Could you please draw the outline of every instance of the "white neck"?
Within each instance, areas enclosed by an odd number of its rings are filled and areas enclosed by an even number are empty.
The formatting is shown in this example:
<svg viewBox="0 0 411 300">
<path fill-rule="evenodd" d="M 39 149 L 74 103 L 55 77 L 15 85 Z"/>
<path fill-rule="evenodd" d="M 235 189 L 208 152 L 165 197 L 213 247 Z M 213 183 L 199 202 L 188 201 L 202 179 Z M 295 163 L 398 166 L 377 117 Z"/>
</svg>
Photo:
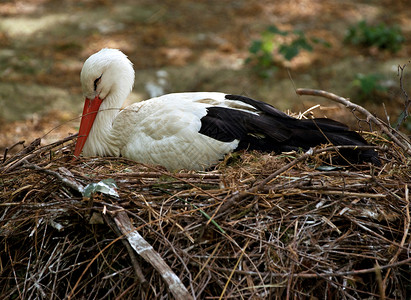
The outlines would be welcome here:
<svg viewBox="0 0 411 300">
<path fill-rule="evenodd" d="M 103 100 L 95 120 L 83 149 L 83 153 L 87 156 L 119 156 L 119 145 L 116 144 L 117 139 L 112 134 L 112 125 L 120 110 L 123 102 L 125 101 L 126 97 L 119 100 L 119 96 L 124 96 L 120 94 L 121 95 L 111 94 Z"/>
<path fill-rule="evenodd" d="M 87 156 L 119 156 L 121 145 L 118 145 L 118 139 L 112 132 L 113 123 L 117 116 L 124 102 L 131 91 L 134 83 L 134 71 L 131 63 L 124 54 L 118 50 L 112 49 L 104 49 L 86 59 L 81 74 L 81 78 L 84 96 L 90 99 L 98 96 L 104 99 L 100 107 L 83 149 L 83 154 Z M 97 82 L 95 78 L 99 78 Z"/>
</svg>

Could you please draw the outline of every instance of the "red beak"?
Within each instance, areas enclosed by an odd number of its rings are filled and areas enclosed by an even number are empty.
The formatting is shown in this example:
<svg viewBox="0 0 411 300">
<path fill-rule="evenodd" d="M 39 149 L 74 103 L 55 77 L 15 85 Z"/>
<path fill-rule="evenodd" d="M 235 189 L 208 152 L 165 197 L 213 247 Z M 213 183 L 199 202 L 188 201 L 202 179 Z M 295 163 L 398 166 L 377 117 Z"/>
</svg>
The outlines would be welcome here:
<svg viewBox="0 0 411 300">
<path fill-rule="evenodd" d="M 75 149 L 74 154 L 75 158 L 79 157 L 81 153 L 88 136 L 93 124 L 97 114 L 100 106 L 103 100 L 96 96 L 93 100 L 86 98 L 81 121 L 80 126 L 79 132 Z"/>
</svg>

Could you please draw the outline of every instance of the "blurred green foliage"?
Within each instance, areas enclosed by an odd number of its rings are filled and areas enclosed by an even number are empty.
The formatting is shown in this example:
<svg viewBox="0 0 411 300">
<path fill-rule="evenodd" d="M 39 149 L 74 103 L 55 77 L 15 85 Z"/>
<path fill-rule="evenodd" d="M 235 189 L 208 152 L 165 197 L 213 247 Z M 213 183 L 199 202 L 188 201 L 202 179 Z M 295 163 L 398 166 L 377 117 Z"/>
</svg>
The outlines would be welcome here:
<svg viewBox="0 0 411 300">
<path fill-rule="evenodd" d="M 353 86 L 358 88 L 358 93 L 357 97 L 361 100 L 365 100 L 376 93 L 377 92 L 386 92 L 387 88 L 382 84 L 382 79 L 383 81 L 384 77 L 382 74 L 363 74 L 360 73 L 356 74 L 355 78 L 352 82 Z"/>
<path fill-rule="evenodd" d="M 366 47 L 376 47 L 381 50 L 387 50 L 393 53 L 398 52 L 401 48 L 402 44 L 405 40 L 400 28 L 397 26 L 388 26 L 385 24 L 381 23 L 377 25 L 368 25 L 365 20 L 364 20 L 349 28 L 345 38 L 345 41 L 352 44 L 361 46 Z"/>
<path fill-rule="evenodd" d="M 290 61 L 299 54 L 301 50 L 312 51 L 313 49 L 313 44 L 322 44 L 328 47 L 331 45 L 324 40 L 317 38 L 307 39 L 304 33 L 300 30 L 286 31 L 282 31 L 275 26 L 271 25 L 261 33 L 261 38 L 253 41 L 249 49 L 250 54 L 246 61 L 247 64 L 252 64 L 254 71 L 260 76 L 265 78 L 270 77 L 274 74 L 278 67 L 282 65 L 282 60 Z M 286 39 L 280 37 L 287 37 Z"/>
</svg>

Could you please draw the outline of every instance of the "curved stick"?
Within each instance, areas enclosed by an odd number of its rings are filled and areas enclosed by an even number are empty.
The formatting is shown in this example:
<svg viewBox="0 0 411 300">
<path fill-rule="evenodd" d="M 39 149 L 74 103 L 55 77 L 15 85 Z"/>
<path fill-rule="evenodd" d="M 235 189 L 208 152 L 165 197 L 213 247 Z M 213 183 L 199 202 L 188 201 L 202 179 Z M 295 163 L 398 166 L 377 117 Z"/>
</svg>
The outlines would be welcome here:
<svg viewBox="0 0 411 300">
<path fill-rule="evenodd" d="M 402 149 L 408 154 L 411 155 L 411 146 L 409 143 L 401 134 L 385 124 L 379 119 L 373 115 L 367 110 L 361 106 L 353 103 L 347 99 L 331 93 L 322 90 L 308 89 L 299 88 L 295 91 L 299 95 L 306 95 L 323 97 L 345 105 L 346 107 L 360 112 L 366 116 L 367 121 L 371 121 L 374 123 Z M 401 140 L 391 132 L 394 131 L 400 136 L 403 141 L 399 141 Z"/>
</svg>

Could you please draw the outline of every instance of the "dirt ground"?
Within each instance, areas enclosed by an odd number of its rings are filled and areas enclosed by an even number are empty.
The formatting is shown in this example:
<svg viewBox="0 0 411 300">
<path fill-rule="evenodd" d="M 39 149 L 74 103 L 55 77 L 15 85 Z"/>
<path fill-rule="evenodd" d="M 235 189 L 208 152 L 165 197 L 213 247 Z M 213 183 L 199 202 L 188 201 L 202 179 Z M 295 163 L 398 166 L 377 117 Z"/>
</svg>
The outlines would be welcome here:
<svg viewBox="0 0 411 300">
<path fill-rule="evenodd" d="M 299 87 L 327 90 L 356 101 L 356 93 L 352 83 L 356 74 L 382 73 L 389 92 L 361 102 L 365 107 L 385 119 L 384 103 L 389 116 L 395 121 L 404 105 L 397 74 L 397 66 L 409 63 L 411 50 L 411 10 L 407 1 L 321 1 L 307 0 L 289 1 L 245 0 L 162 1 L 144 0 L 135 1 L 93 0 L 84 1 L 65 0 L 0 1 L 0 151 L 22 140 L 28 142 L 43 136 L 43 143 L 48 143 L 77 131 L 83 101 L 79 79 L 82 63 L 88 56 L 105 47 L 119 48 L 129 56 L 136 71 L 136 83 L 129 102 L 147 99 L 153 92 L 153 88 L 162 93 L 186 91 L 219 91 L 244 95 L 268 102 L 283 110 L 303 111 L 319 102 L 324 108 L 315 110 L 316 115 L 326 115 L 355 125 L 355 119 L 350 112 L 333 103 L 316 98 L 298 97 L 294 91 Z M 289 63 L 288 68 L 279 70 L 273 77 L 265 79 L 258 77 L 244 61 L 249 56 L 248 47 L 270 25 L 275 25 L 283 30 L 302 30 L 307 37 L 321 38 L 330 43 L 332 47 L 317 45 L 312 52 L 304 52 Z M 395 54 L 375 49 L 366 49 L 345 44 L 343 40 L 348 28 L 363 19 L 370 23 L 399 24 L 406 39 L 402 49 Z M 410 65 L 404 76 L 405 89 L 409 88 L 411 69 Z"/>
</svg>

